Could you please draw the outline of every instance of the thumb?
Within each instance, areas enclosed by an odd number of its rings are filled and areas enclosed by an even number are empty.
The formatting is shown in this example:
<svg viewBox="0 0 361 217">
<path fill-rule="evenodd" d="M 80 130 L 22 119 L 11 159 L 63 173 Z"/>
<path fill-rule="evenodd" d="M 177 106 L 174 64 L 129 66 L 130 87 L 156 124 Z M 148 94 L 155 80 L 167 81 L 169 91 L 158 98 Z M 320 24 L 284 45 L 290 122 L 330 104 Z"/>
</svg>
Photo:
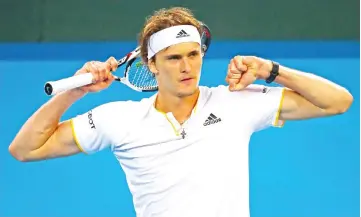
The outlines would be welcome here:
<svg viewBox="0 0 361 217">
<path fill-rule="evenodd" d="M 237 90 L 237 88 L 238 84 L 235 82 L 230 82 L 229 85 L 229 89 L 232 91 Z"/>
<path fill-rule="evenodd" d="M 249 85 L 255 82 L 256 78 L 252 73 L 244 73 L 240 80 L 236 85 L 235 89 L 237 90 L 241 90 L 245 88 Z"/>
<path fill-rule="evenodd" d="M 239 82 L 240 78 L 241 77 L 234 77 L 234 71 L 238 75 L 237 70 L 232 62 L 228 65 L 228 67 L 226 79 L 226 81 L 229 85 L 230 90 L 235 90 L 236 84 Z"/>
<path fill-rule="evenodd" d="M 239 79 L 228 79 L 229 89 L 233 91 L 233 90 L 237 90 L 238 85 L 239 83 Z"/>
</svg>

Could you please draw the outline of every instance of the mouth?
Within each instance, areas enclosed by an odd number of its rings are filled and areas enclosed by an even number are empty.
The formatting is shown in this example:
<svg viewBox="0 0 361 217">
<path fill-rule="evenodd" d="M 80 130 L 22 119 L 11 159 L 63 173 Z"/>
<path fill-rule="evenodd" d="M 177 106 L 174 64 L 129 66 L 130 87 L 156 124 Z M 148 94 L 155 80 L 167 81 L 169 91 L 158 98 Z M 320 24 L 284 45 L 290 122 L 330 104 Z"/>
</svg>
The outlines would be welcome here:
<svg viewBox="0 0 361 217">
<path fill-rule="evenodd" d="M 192 80 L 194 78 L 185 78 L 181 79 L 181 82 L 186 82 Z"/>
</svg>

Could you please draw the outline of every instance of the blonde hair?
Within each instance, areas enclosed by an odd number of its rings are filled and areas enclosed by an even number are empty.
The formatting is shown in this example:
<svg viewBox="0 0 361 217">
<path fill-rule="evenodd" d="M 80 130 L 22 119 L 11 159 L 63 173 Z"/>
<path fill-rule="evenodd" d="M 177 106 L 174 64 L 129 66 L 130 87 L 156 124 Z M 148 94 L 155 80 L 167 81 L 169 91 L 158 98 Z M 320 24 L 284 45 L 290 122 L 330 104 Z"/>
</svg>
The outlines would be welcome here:
<svg viewBox="0 0 361 217">
<path fill-rule="evenodd" d="M 157 32 L 169 27 L 173 26 L 182 25 L 191 25 L 195 26 L 198 30 L 201 35 L 201 25 L 199 21 L 195 18 L 193 14 L 189 9 L 181 7 L 173 7 L 165 10 L 165 8 L 155 11 L 151 16 L 147 18 L 145 23 L 139 36 L 138 42 L 141 47 L 141 56 L 144 63 L 148 64 L 148 57 L 147 59 L 148 51 L 148 47 L 147 47 L 149 40 L 150 36 Z"/>
</svg>

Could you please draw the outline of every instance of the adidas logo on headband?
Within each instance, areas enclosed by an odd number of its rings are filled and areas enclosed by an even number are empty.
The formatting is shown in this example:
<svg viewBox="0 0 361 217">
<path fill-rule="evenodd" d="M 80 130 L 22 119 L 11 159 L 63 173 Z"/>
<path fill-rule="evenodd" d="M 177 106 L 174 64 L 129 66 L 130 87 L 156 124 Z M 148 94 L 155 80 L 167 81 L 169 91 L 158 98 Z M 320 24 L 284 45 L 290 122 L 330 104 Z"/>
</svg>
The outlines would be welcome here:
<svg viewBox="0 0 361 217">
<path fill-rule="evenodd" d="M 181 30 L 176 36 L 176 38 L 179 38 L 186 37 L 190 36 L 188 33 L 183 30 Z"/>
</svg>

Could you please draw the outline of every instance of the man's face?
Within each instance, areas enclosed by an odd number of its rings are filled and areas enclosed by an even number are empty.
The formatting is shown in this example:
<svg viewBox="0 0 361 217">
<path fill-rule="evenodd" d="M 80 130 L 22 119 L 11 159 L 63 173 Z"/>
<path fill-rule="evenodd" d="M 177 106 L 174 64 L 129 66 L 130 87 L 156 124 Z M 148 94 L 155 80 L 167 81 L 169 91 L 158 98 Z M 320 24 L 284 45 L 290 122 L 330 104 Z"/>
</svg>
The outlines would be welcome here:
<svg viewBox="0 0 361 217">
<path fill-rule="evenodd" d="M 180 97 L 188 96 L 193 94 L 197 91 L 200 78 L 202 63 L 202 57 L 201 48 L 199 44 L 194 42 L 186 42 L 174 45 L 173 45 L 163 50 L 156 54 L 156 61 L 149 64 L 149 67 L 153 73 L 155 73 L 159 87 L 159 92 L 168 92 L 173 95 Z"/>
</svg>

